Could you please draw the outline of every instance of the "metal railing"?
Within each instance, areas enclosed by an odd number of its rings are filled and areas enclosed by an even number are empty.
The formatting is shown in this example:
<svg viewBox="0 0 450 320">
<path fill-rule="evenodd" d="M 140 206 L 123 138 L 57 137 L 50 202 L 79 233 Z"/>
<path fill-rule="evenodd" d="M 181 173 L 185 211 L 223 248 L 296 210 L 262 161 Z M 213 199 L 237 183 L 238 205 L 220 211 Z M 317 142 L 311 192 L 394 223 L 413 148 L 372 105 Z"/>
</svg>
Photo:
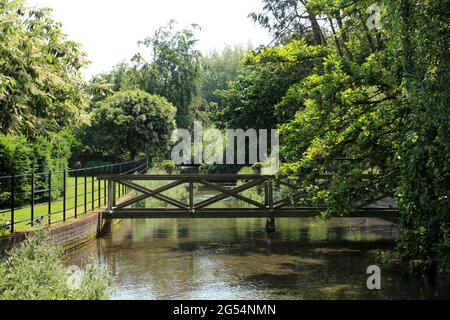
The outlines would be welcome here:
<svg viewBox="0 0 450 320">
<path fill-rule="evenodd" d="M 149 167 L 148 158 L 142 158 L 137 160 L 95 167 L 73 169 L 60 171 L 20 174 L 0 177 L 0 190 L 9 190 L 8 201 L 2 201 L 10 203 L 0 207 L 0 230 L 12 233 L 26 230 L 38 224 L 52 224 L 78 218 L 81 215 L 108 204 L 108 183 L 97 178 L 100 175 L 110 174 L 115 175 L 127 175 L 137 173 L 141 174 L 147 171 Z M 116 188 L 116 196 L 120 197 L 129 191 L 124 185 Z M 17 182 L 21 182 L 19 191 Z"/>
</svg>

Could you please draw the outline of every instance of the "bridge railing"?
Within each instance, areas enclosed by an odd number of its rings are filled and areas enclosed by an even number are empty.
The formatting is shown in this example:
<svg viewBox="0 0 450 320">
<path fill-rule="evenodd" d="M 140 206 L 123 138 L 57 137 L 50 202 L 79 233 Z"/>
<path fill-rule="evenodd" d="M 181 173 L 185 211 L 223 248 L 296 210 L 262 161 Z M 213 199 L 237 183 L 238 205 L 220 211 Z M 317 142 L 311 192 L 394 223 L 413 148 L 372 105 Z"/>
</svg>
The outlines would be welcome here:
<svg viewBox="0 0 450 320">
<path fill-rule="evenodd" d="M 298 205 L 293 199 L 303 197 L 296 185 L 288 179 L 269 175 L 209 174 L 138 175 L 102 175 L 97 178 L 108 182 L 109 189 L 107 206 L 108 214 L 105 218 L 177 218 L 190 217 L 199 218 L 203 217 L 214 218 L 237 217 L 264 217 L 273 218 L 277 217 L 314 216 L 325 210 L 326 206 L 312 205 Z M 392 209 L 366 208 L 355 210 L 354 216 L 381 216 L 393 213 Z M 206 187 L 219 193 L 208 198 L 195 201 L 196 185 Z M 134 197 L 117 204 L 116 187 L 125 187 L 134 192 Z M 188 192 L 188 199 L 184 201 L 168 195 L 167 191 L 172 190 L 181 186 L 185 187 Z M 237 207 L 221 206 L 223 199 L 234 198 L 247 205 L 245 207 Z M 165 204 L 167 207 L 147 207 L 145 200 L 149 198 L 154 198 Z M 245 191 L 256 187 L 259 197 L 255 199 L 246 194 Z M 281 192 L 274 192 L 282 187 L 292 190 L 289 195 L 280 196 Z M 157 187 L 150 187 L 144 181 L 158 181 Z M 222 182 L 240 182 L 231 187 L 226 187 Z"/>
<path fill-rule="evenodd" d="M 6 176 L 0 177 L 0 187 L 3 204 L 0 208 L 0 235 L 28 230 L 37 224 L 52 224 L 78 218 L 90 211 L 106 205 L 109 191 L 106 181 L 101 181 L 97 176 L 107 174 L 124 175 L 134 173 L 143 173 L 147 171 L 149 166 L 147 158 L 142 158 L 137 160 L 100 166 L 73 169 L 60 171 L 36 172 Z M 126 193 L 126 186 L 116 188 L 116 196 L 119 197 Z"/>
</svg>

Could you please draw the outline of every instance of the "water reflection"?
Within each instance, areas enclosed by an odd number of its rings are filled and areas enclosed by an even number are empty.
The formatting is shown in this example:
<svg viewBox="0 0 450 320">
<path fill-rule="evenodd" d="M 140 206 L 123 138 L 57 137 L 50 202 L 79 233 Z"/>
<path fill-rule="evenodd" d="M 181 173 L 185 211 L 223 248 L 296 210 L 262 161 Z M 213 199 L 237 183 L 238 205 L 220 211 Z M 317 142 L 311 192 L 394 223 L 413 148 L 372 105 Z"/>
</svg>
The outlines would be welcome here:
<svg viewBox="0 0 450 320">
<path fill-rule="evenodd" d="M 367 266 L 375 263 L 375 253 L 377 249 L 390 247 L 398 229 L 382 219 L 335 219 L 325 223 L 315 219 L 277 219 L 277 232 L 267 235 L 264 230 L 265 219 L 206 219 L 146 220 L 124 221 L 109 235 L 82 251 L 71 256 L 71 263 L 75 263 L 92 256 L 108 265 L 116 278 L 112 286 L 115 299 L 276 299 L 423 298 L 449 297 L 450 289 L 448 285 L 435 288 L 424 287 L 386 267 L 382 267 L 382 290 L 370 291 L 365 287 Z"/>
</svg>

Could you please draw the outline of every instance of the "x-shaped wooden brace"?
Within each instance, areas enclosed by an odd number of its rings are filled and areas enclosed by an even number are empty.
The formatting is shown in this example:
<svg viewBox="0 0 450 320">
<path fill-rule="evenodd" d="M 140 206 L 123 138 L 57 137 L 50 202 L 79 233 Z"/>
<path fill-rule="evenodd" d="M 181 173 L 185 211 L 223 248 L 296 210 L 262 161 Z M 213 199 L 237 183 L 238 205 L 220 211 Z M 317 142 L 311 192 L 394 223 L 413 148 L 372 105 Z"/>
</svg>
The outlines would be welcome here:
<svg viewBox="0 0 450 320">
<path fill-rule="evenodd" d="M 200 180 L 199 183 L 219 191 L 225 195 L 228 195 L 223 199 L 230 197 L 234 197 L 243 201 L 250 204 L 260 208 L 265 208 L 265 205 L 247 197 L 243 196 L 238 193 L 233 192 L 235 189 L 230 190 L 204 180 Z M 238 192 L 241 192 L 245 190 L 242 190 Z M 221 198 L 220 200 L 216 200 L 218 201 L 222 200 Z M 261 182 L 257 183 L 260 184 Z"/>
<path fill-rule="evenodd" d="M 200 209 L 208 206 L 225 199 L 231 197 L 235 197 L 240 199 L 244 201 L 257 206 L 258 207 L 264 207 L 264 205 L 253 200 L 238 194 L 251 188 L 262 184 L 266 179 L 257 179 L 252 181 L 251 181 L 230 190 L 220 187 L 216 185 L 200 179 L 199 183 L 209 186 L 222 192 L 223 193 L 200 202 L 195 205 L 195 209 Z"/>
<path fill-rule="evenodd" d="M 150 197 L 153 197 L 164 202 L 175 206 L 182 209 L 188 209 L 187 205 L 177 200 L 161 194 L 163 192 L 171 189 L 186 182 L 182 180 L 173 182 L 166 185 L 157 189 L 153 190 L 129 181 L 120 181 L 116 181 L 138 192 L 143 194 L 118 205 L 113 209 L 121 209 L 129 206 Z"/>
</svg>

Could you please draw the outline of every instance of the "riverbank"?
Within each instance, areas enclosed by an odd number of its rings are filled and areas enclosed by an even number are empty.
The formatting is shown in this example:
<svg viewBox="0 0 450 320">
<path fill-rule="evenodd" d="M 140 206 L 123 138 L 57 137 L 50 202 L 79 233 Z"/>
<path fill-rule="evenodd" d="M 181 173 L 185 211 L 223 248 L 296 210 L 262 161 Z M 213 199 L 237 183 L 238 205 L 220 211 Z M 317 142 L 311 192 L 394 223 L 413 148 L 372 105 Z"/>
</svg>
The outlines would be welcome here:
<svg viewBox="0 0 450 320">
<path fill-rule="evenodd" d="M 48 241 L 52 244 L 63 247 L 63 251 L 67 253 L 82 247 L 108 232 L 115 222 L 110 220 L 104 220 L 103 216 L 105 209 L 103 208 L 98 208 L 80 216 L 76 219 L 58 223 L 46 227 L 48 234 Z M 29 230 L 0 237 L 0 256 L 9 251 L 23 241 L 24 241 L 27 236 L 34 233 L 34 230 Z M 130 199 L 133 195 L 129 194 L 122 197 L 118 202 L 119 204 Z"/>
</svg>

